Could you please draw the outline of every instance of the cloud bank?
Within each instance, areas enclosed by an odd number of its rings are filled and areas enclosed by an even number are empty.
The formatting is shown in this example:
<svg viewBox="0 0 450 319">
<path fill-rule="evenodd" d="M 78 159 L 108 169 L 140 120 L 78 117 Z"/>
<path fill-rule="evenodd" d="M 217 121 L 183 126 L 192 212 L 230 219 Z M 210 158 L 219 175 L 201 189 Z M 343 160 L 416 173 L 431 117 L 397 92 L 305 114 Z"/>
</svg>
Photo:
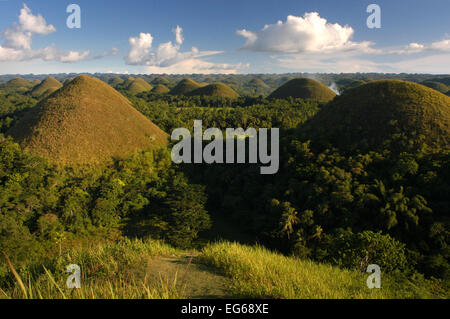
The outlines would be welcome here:
<svg viewBox="0 0 450 319">
<path fill-rule="evenodd" d="M 311 12 L 305 13 L 303 17 L 299 17 L 292 15 L 287 16 L 286 22 L 279 21 L 275 24 L 266 25 L 259 31 L 255 32 L 243 29 L 237 31 L 237 34 L 247 39 L 242 49 L 247 50 L 261 52 L 288 53 L 320 52 L 329 51 L 354 50 L 363 50 L 368 51 L 372 42 L 363 42 L 357 43 L 350 40 L 355 31 L 348 25 L 342 26 L 336 23 L 334 24 L 328 23 L 326 19 L 319 16 L 318 12 Z"/>
</svg>

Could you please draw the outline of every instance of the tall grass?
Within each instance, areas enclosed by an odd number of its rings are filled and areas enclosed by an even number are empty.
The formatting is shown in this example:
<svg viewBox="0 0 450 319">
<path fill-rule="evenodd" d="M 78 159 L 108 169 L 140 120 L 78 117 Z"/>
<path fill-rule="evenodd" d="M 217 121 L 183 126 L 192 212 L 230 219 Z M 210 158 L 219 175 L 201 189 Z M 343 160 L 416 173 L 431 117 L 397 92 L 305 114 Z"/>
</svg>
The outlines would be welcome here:
<svg viewBox="0 0 450 319">
<path fill-rule="evenodd" d="M 63 255 L 47 260 L 41 265 L 28 265 L 21 269 L 16 270 L 12 264 L 8 261 L 11 277 L 2 279 L 0 291 L 0 298 L 8 298 L 79 299 L 118 298 L 137 299 L 148 298 L 153 299 L 184 298 L 185 287 L 178 282 L 176 273 L 173 279 L 159 275 L 158 280 L 150 280 L 146 270 L 148 260 L 157 256 L 180 254 L 180 251 L 158 241 L 124 240 L 116 243 L 110 243 L 87 248 L 82 247 L 67 251 Z M 66 281 L 69 275 L 66 271 L 66 267 L 70 264 L 78 264 L 81 269 L 81 288 L 75 289 L 67 288 Z"/>
<path fill-rule="evenodd" d="M 230 279 L 230 288 L 233 294 L 239 297 L 252 298 L 285 298 L 289 299 L 330 298 L 336 299 L 345 298 L 419 298 L 436 297 L 427 291 L 420 290 L 418 286 L 408 281 L 399 283 L 389 276 L 382 275 L 382 289 L 369 289 L 366 284 L 368 274 L 362 274 L 356 271 L 346 270 L 329 265 L 316 263 L 308 260 L 300 260 L 272 252 L 265 248 L 256 246 L 251 247 L 229 242 L 219 242 L 205 247 L 199 257 L 199 261 L 216 268 Z"/>
</svg>

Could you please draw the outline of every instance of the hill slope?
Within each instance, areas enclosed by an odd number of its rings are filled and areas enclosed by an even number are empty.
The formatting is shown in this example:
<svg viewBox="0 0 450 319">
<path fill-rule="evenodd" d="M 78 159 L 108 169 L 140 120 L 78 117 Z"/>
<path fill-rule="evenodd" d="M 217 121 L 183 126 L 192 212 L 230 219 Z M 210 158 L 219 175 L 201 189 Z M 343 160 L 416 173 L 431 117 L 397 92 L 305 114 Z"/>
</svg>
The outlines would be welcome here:
<svg viewBox="0 0 450 319">
<path fill-rule="evenodd" d="M 304 136 L 322 144 L 330 144 L 343 149 L 378 149 L 382 147 L 382 143 L 388 139 L 394 134 L 401 133 L 416 140 L 418 134 L 424 135 L 426 144 L 433 146 L 448 147 L 450 142 L 450 98 L 439 92 L 416 83 L 397 80 L 381 80 L 371 82 L 349 90 L 342 95 L 337 97 L 308 122 L 300 130 Z"/>
<path fill-rule="evenodd" d="M 203 86 L 190 78 L 188 78 L 180 81 L 170 92 L 170 94 L 175 95 L 184 95 L 201 87 Z"/>
<path fill-rule="evenodd" d="M 216 97 L 235 98 L 239 97 L 239 94 L 234 91 L 231 87 L 225 84 L 221 83 L 213 83 L 215 84 L 210 84 L 196 89 L 185 94 L 188 96 L 205 96 Z"/>
<path fill-rule="evenodd" d="M 111 78 L 108 83 L 112 86 L 114 87 L 124 82 L 124 80 L 118 76 L 115 76 Z"/>
<path fill-rule="evenodd" d="M 52 77 L 47 77 L 46 79 L 32 89 L 31 94 L 34 97 L 40 97 L 51 94 L 53 92 L 62 87 L 62 85 L 59 81 Z"/>
<path fill-rule="evenodd" d="M 151 81 L 151 83 L 156 85 L 159 84 L 166 85 L 166 86 L 170 84 L 170 82 L 167 78 L 163 76 L 158 76 L 160 77 L 157 77 Z"/>
<path fill-rule="evenodd" d="M 128 100 L 107 84 L 97 79 L 83 75 L 78 77 L 28 111 L 7 133 L 15 138 L 25 149 L 34 154 L 45 157 L 63 164 L 94 164 L 109 160 L 116 157 L 120 158 L 126 156 L 136 150 L 167 144 L 167 134 L 131 106 Z"/>
<path fill-rule="evenodd" d="M 127 89 L 130 93 L 134 94 L 138 94 L 138 93 L 150 91 L 153 87 L 147 82 L 143 79 L 141 78 L 137 78 L 133 80 L 132 80 L 130 84 L 128 85 Z"/>
<path fill-rule="evenodd" d="M 449 89 L 448 86 L 443 83 L 439 82 L 431 81 L 425 81 L 421 83 L 423 85 L 436 90 L 440 92 L 445 94 Z"/>
<path fill-rule="evenodd" d="M 289 97 L 299 98 L 306 99 L 312 99 L 322 101 L 329 101 L 333 99 L 336 95 L 333 91 L 323 84 L 317 81 L 311 79 L 305 78 L 296 78 L 298 79 L 293 79 L 284 84 L 277 89 L 271 94 L 270 93 L 269 98 L 279 98 L 281 99 Z"/>
<path fill-rule="evenodd" d="M 24 92 L 29 90 L 33 85 L 33 84 L 20 77 L 16 77 L 3 84 L 2 87 L 8 90 L 12 90 Z"/>
<path fill-rule="evenodd" d="M 164 85 L 162 84 L 158 84 L 150 91 L 153 93 L 158 94 L 162 94 L 169 93 L 170 90 Z"/>
</svg>

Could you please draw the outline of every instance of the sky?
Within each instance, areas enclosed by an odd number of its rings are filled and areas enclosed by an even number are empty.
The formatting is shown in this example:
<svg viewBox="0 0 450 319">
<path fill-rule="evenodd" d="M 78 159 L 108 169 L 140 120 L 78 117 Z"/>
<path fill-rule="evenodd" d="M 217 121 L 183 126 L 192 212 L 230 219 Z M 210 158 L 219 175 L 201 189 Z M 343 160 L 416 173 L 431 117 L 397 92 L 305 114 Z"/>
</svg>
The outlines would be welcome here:
<svg viewBox="0 0 450 319">
<path fill-rule="evenodd" d="M 294 0 L 185 0 L 181 1 L 99 0 L 0 0 L 0 74 L 95 73 L 145 74 L 240 73 L 287 73 L 291 72 L 332 73 L 369 72 L 450 74 L 450 0 L 340 0 Z M 373 19 L 375 11 L 367 9 L 372 3 L 379 7 L 379 19 Z M 74 10 L 67 7 L 74 3 L 80 10 L 79 19 L 74 19 Z M 379 27 L 369 28 L 367 18 L 372 24 L 379 21 Z M 72 27 L 79 21 L 79 27 Z"/>
</svg>

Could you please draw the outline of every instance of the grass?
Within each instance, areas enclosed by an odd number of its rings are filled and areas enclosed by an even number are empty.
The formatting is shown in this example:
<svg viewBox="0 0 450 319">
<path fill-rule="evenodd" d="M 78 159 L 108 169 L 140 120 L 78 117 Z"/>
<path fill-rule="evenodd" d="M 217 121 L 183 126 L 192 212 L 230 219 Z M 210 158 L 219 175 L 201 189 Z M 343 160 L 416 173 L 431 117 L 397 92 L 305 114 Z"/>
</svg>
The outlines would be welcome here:
<svg viewBox="0 0 450 319">
<path fill-rule="evenodd" d="M 61 254 L 44 259 L 39 263 L 23 265 L 16 269 L 5 257 L 9 272 L 0 276 L 0 298 L 53 299 L 143 299 L 210 298 L 287 298 L 291 299 L 330 298 L 449 298 L 448 293 L 438 283 L 420 278 L 409 278 L 382 274 L 382 289 L 368 289 L 366 285 L 367 274 L 323 264 L 287 257 L 259 246 L 247 246 L 229 242 L 208 243 L 200 252 L 176 249 L 160 241 L 123 239 L 115 242 L 92 244 L 68 249 Z M 81 271 L 81 289 L 70 289 L 66 287 L 66 281 L 69 275 L 65 269 L 70 264 L 80 265 Z"/>
<path fill-rule="evenodd" d="M 336 95 L 333 91 L 323 84 L 317 81 L 307 78 L 296 78 L 298 79 L 293 79 L 284 84 L 277 89 L 271 94 L 270 93 L 269 98 L 277 98 L 282 99 L 290 97 L 296 98 L 309 99 L 321 101 L 329 101 L 333 99 Z"/>
<path fill-rule="evenodd" d="M 231 87 L 223 83 L 213 83 L 215 84 L 210 84 L 196 89 L 192 91 L 185 93 L 188 96 L 206 96 L 217 97 L 234 98 L 238 98 L 239 94 L 234 91 Z"/>
<path fill-rule="evenodd" d="M 46 260 L 40 265 L 31 265 L 16 271 L 13 265 L 9 263 L 11 274 L 9 278 L 3 278 L 0 290 L 0 298 L 51 299 L 104 299 L 115 298 L 139 299 L 143 298 L 158 299 L 184 298 L 184 286 L 179 283 L 177 273 L 170 277 L 160 274 L 150 280 L 150 275 L 145 273 L 146 261 L 164 255 L 178 255 L 182 252 L 158 241 L 123 240 L 116 243 L 100 244 L 96 247 L 70 249 L 60 256 Z M 65 271 L 68 264 L 78 264 L 81 268 L 81 289 L 70 289 L 65 285 L 68 275 Z"/>
<path fill-rule="evenodd" d="M 203 86 L 190 78 L 187 78 L 182 80 L 170 91 L 170 94 L 175 95 L 184 95 L 197 89 Z"/>
<path fill-rule="evenodd" d="M 137 78 L 133 80 L 132 80 L 130 84 L 128 85 L 127 90 L 132 94 L 137 94 L 143 92 L 147 92 L 149 91 L 154 87 L 151 85 L 143 79 L 141 78 Z"/>
<path fill-rule="evenodd" d="M 417 278 L 417 283 L 412 283 L 407 280 L 401 280 L 382 275 L 382 289 L 368 289 L 366 283 L 368 274 L 362 274 L 355 271 L 341 269 L 329 265 L 316 263 L 309 260 L 301 260 L 281 255 L 259 246 L 245 246 L 235 243 L 221 242 L 215 244 L 211 244 L 204 248 L 199 257 L 200 261 L 217 269 L 230 279 L 230 288 L 234 296 L 246 298 L 279 298 L 288 299 L 331 298 L 335 299 L 348 298 L 425 298 L 443 297 L 441 294 L 435 294 L 431 292 L 432 284 L 426 282 L 422 279 Z M 427 289 L 422 288 L 424 284 L 430 284 Z"/>
<path fill-rule="evenodd" d="M 97 79 L 83 75 L 78 77 L 28 111 L 7 133 L 13 137 L 23 148 L 33 154 L 47 158 L 59 164 L 69 165 L 86 164 L 98 164 L 111 161 L 112 158 L 123 158 L 138 150 L 167 145 L 168 135 L 143 115 L 130 105 L 127 99 L 107 84 Z"/>
<path fill-rule="evenodd" d="M 159 94 L 164 94 L 169 93 L 170 90 L 163 84 L 156 84 L 151 91 L 152 93 Z"/>
<path fill-rule="evenodd" d="M 47 77 L 46 79 L 39 84 L 34 87 L 31 91 L 31 95 L 34 97 L 42 97 L 50 95 L 52 93 L 58 89 L 62 87 L 62 85 L 59 81 L 52 77 Z"/>
</svg>

